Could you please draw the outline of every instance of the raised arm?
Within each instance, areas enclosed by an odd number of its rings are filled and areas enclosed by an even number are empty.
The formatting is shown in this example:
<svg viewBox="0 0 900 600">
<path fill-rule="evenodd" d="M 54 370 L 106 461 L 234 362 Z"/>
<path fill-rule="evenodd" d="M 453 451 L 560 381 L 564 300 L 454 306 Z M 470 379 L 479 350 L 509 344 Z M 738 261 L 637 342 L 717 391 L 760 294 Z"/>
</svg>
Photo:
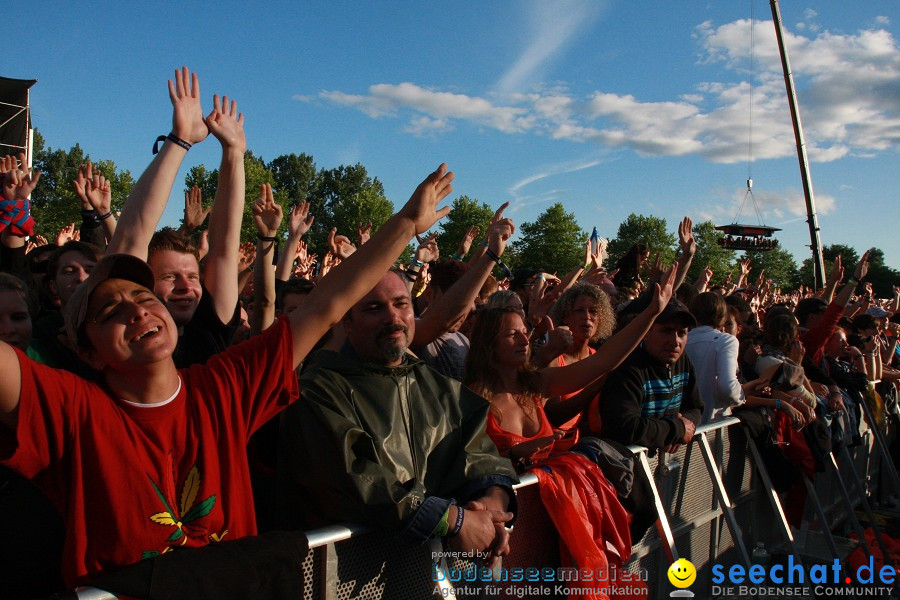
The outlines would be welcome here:
<svg viewBox="0 0 900 600">
<path fill-rule="evenodd" d="M 92 164 L 88 161 L 86 174 L 85 193 L 87 198 L 102 226 L 106 240 L 112 240 L 117 227 L 117 220 L 112 210 L 111 199 L 111 186 L 109 181 L 98 171 L 93 170 Z"/>
<path fill-rule="evenodd" d="M 122 210 L 116 232 L 106 249 L 107 254 L 126 253 L 146 260 L 148 255 L 148 245 L 162 215 L 180 166 L 187 152 L 183 146 L 175 141 L 168 139 L 134 186 Z M 189 145 L 201 142 L 208 136 L 209 131 L 202 113 L 199 82 L 196 74 L 184 67 L 175 71 L 175 81 L 168 81 L 169 94 L 173 107 L 173 126 L 170 136 Z"/>
<path fill-rule="evenodd" d="M 438 204 L 452 191 L 453 172 L 447 172 L 447 167 L 444 163 L 418 186 L 405 206 L 379 229 L 364 246 L 350 256 L 318 283 L 302 306 L 289 315 L 293 332 L 294 356 L 294 365 L 298 366 L 313 346 L 332 325 L 338 322 L 354 304 L 373 288 L 405 248 L 412 236 L 425 231 L 449 212 L 450 207 L 437 208 Z"/>
<path fill-rule="evenodd" d="M 253 207 L 253 214 L 258 233 L 258 238 L 253 275 L 254 279 L 253 293 L 254 301 L 254 308 L 251 319 L 251 335 L 255 335 L 268 328 L 275 321 L 275 275 L 272 263 L 277 243 L 276 235 L 282 220 L 282 207 L 274 200 L 271 185 L 267 183 L 260 187 L 260 197 Z"/>
<path fill-rule="evenodd" d="M 841 255 L 837 255 L 834 261 L 832 269 L 822 291 L 822 299 L 829 305 L 832 301 L 837 287 L 843 278 L 843 272 L 842 259 Z"/>
<path fill-rule="evenodd" d="M 871 249 L 865 252 L 859 260 L 854 270 L 853 274 L 847 281 L 846 285 L 838 292 L 833 301 L 842 306 L 846 306 L 858 285 L 868 272 L 868 260 Z"/>
<path fill-rule="evenodd" d="M 288 235 L 285 250 L 279 258 L 275 276 L 278 281 L 286 281 L 291 278 L 294 259 L 297 257 L 300 240 L 313 224 L 314 216 L 309 214 L 310 205 L 308 201 L 297 202 L 291 209 L 288 225 Z"/>
<path fill-rule="evenodd" d="M 209 129 L 222 145 L 222 156 L 215 199 L 209 219 L 209 252 L 206 258 L 204 284 L 212 299 L 219 319 L 227 324 L 233 316 L 238 298 L 238 251 L 240 244 L 240 230 L 245 199 L 245 180 L 244 157 L 246 142 L 243 126 L 244 120 L 243 115 L 238 113 L 237 103 L 214 95 L 214 107 L 206 120 Z"/>
<path fill-rule="evenodd" d="M 673 289 L 677 290 L 683 282 L 686 276 L 697 250 L 697 245 L 692 232 L 692 220 L 688 217 L 684 217 L 678 228 L 679 247 L 681 252 L 676 262 L 676 274 Z"/>
<path fill-rule="evenodd" d="M 567 394 L 582 388 L 616 368 L 639 344 L 651 327 L 655 319 L 665 307 L 672 296 L 676 270 L 674 266 L 667 271 L 660 283 L 654 284 L 653 297 L 649 306 L 635 317 L 629 324 L 614 335 L 594 354 L 584 359 L 563 367 L 547 367 L 539 370 L 542 395 L 550 397 Z"/>
<path fill-rule="evenodd" d="M 467 315 L 470 310 L 479 291 L 490 274 L 496 262 L 490 253 L 499 258 L 505 250 L 507 241 L 515 231 L 514 223 L 509 218 L 502 218 L 502 213 L 508 203 L 500 207 L 495 215 L 487 233 L 489 251 L 470 264 L 470 268 L 434 302 L 417 322 L 412 347 L 425 346 L 450 329 L 452 325 Z"/>
</svg>

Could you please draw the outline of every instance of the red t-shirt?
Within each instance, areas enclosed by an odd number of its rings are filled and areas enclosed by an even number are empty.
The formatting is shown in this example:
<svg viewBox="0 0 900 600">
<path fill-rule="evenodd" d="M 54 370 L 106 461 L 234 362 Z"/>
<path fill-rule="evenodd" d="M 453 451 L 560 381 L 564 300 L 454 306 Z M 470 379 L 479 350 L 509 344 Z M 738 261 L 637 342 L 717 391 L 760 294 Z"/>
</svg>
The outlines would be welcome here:
<svg viewBox="0 0 900 600">
<path fill-rule="evenodd" d="M 134 406 L 112 398 L 105 389 L 67 372 L 45 367 L 19 354 L 22 382 L 16 433 L 0 432 L 0 463 L 33 480 L 58 507 L 66 522 L 67 532 L 63 560 L 63 576 L 68 585 L 86 582 L 108 569 L 128 565 L 178 547 L 194 547 L 257 534 L 246 451 L 247 440 L 254 431 L 299 396 L 292 361 L 292 333 L 287 319 L 281 319 L 266 332 L 211 358 L 206 365 L 194 365 L 179 372 L 183 384 L 170 402 L 155 406 Z"/>
</svg>

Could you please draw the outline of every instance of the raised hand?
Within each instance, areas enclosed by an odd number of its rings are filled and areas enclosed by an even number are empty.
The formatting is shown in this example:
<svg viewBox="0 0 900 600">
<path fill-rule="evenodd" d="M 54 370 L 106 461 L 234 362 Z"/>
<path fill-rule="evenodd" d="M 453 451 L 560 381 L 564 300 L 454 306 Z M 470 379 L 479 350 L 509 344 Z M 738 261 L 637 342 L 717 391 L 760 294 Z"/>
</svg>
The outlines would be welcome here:
<svg viewBox="0 0 900 600">
<path fill-rule="evenodd" d="M 198 260 L 203 260 L 209 251 L 209 233 L 208 229 L 201 232 L 199 240 L 197 246 Z"/>
<path fill-rule="evenodd" d="M 346 236 L 342 235 L 337 235 L 337 228 L 333 227 L 329 234 L 328 242 L 331 254 L 344 260 L 355 252 L 356 248 Z"/>
<path fill-rule="evenodd" d="M 572 346 L 574 342 L 573 336 L 568 326 L 562 325 L 555 328 L 551 317 L 545 317 L 548 336 L 548 340 L 543 349 L 543 355 L 548 360 L 552 359 L 569 350 Z"/>
<path fill-rule="evenodd" d="M 693 256 L 698 248 L 692 232 L 692 220 L 688 217 L 684 217 L 678 227 L 679 246 L 682 253 Z"/>
<path fill-rule="evenodd" d="M 185 66 L 175 72 L 174 82 L 168 81 L 169 96 L 173 106 L 173 123 L 172 134 L 177 137 L 191 144 L 195 144 L 205 140 L 209 133 L 209 129 L 203 115 L 200 99 L 200 89 L 198 77 Z"/>
<path fill-rule="evenodd" d="M 260 186 L 260 197 L 253 206 L 253 215 L 256 226 L 260 236 L 267 237 L 272 237 L 276 235 L 277 231 L 281 224 L 283 213 L 281 206 L 275 201 L 270 183 L 267 183 Z"/>
<path fill-rule="evenodd" d="M 656 281 L 662 276 L 665 271 L 665 267 L 661 259 L 659 251 L 657 252 L 652 266 L 650 268 L 648 279 L 651 282 Z"/>
<path fill-rule="evenodd" d="M 361 223 L 357 225 L 357 229 L 359 244 L 360 247 L 369 240 L 371 236 L 372 222 L 368 222 L 364 227 Z"/>
<path fill-rule="evenodd" d="M 676 268 L 674 264 L 663 274 L 658 282 L 654 284 L 653 296 L 647 310 L 653 310 L 657 315 L 661 313 L 668 303 L 674 293 L 673 286 L 676 275 Z"/>
<path fill-rule="evenodd" d="M 111 186 L 108 180 L 97 171 L 93 173 L 88 162 L 90 177 L 86 182 L 85 190 L 88 201 L 99 217 L 109 214 L 111 210 Z"/>
<path fill-rule="evenodd" d="M 454 178 L 454 173 L 447 171 L 447 164 L 441 164 L 438 169 L 426 177 L 413 193 L 410 199 L 398 213 L 402 217 L 410 220 L 414 226 L 414 233 L 418 234 L 426 231 L 450 212 L 450 207 L 437 208 L 438 204 L 452 192 L 452 182 Z"/>
<path fill-rule="evenodd" d="M 62 227 L 56 238 L 56 245 L 60 247 L 69 241 L 75 240 L 75 227 L 74 223 L 72 223 Z"/>
<path fill-rule="evenodd" d="M 421 240 L 414 254 L 414 259 L 426 264 L 439 260 L 439 249 L 436 241 L 438 236 L 437 232 L 428 236 L 423 240 Z"/>
<path fill-rule="evenodd" d="M 872 249 L 868 249 L 862 256 L 856 266 L 854 270 L 854 278 L 858 281 L 864 278 L 868 271 L 868 260 Z"/>
<path fill-rule="evenodd" d="M 473 242 L 478 236 L 480 232 L 480 228 L 477 226 L 471 226 L 468 230 L 459 244 L 456 255 L 461 259 L 467 255 Z"/>
<path fill-rule="evenodd" d="M 236 100 L 230 101 L 226 95 L 220 100 L 219 95 L 214 95 L 214 108 L 205 120 L 210 132 L 221 142 L 223 148 L 231 149 L 243 154 L 246 149 L 246 139 L 243 126 L 244 122 L 244 115 L 238 112 Z"/>
<path fill-rule="evenodd" d="M 73 187 L 77 196 L 81 199 L 82 210 L 91 210 L 92 208 L 87 196 L 86 189 L 87 183 L 91 176 L 87 174 L 91 168 L 90 162 L 80 166 L 77 176 L 73 181 Z"/>
<path fill-rule="evenodd" d="M 299 238 L 309 230 L 314 221 L 314 216 L 309 214 L 310 204 L 308 201 L 303 201 L 294 205 L 291 209 L 289 222 L 288 226 L 289 236 Z"/>
<path fill-rule="evenodd" d="M 184 216 L 183 229 L 189 232 L 194 230 L 201 226 L 210 212 L 212 207 L 203 208 L 202 197 L 202 193 L 199 187 L 195 186 L 185 193 Z"/>
<path fill-rule="evenodd" d="M 842 263 L 842 259 L 841 255 L 837 255 L 833 263 L 832 269 L 829 275 L 828 281 L 826 284 L 826 289 L 831 284 L 835 285 L 842 280 L 844 275 L 844 271 Z"/>
<path fill-rule="evenodd" d="M 740 265 L 740 271 L 743 277 L 747 277 L 751 270 L 751 262 L 749 258 L 741 260 Z"/>
<path fill-rule="evenodd" d="M 502 217 L 503 212 L 509 204 L 508 202 L 502 205 L 495 213 L 488 228 L 487 235 L 487 241 L 489 249 L 498 256 L 502 255 L 505 250 L 506 244 L 508 240 L 515 232 L 515 227 L 514 223 L 511 219 Z"/>
</svg>

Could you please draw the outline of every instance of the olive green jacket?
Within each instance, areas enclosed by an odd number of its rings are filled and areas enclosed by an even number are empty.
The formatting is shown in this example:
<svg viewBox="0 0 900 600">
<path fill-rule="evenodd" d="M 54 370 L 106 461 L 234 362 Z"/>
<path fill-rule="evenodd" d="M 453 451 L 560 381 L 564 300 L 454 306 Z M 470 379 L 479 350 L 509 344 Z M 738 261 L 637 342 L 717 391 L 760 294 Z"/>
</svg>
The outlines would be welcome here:
<svg viewBox="0 0 900 600">
<path fill-rule="evenodd" d="M 500 456 L 485 430 L 488 402 L 467 388 L 409 356 L 403 365 L 393 368 L 363 363 L 347 344 L 341 352 L 319 351 L 300 380 L 301 399 L 285 411 L 281 426 L 278 465 L 278 500 L 280 525 L 287 528 L 311 528 L 345 521 L 401 531 L 414 540 L 425 541 L 432 533 L 453 499 L 461 504 L 478 497 L 489 487 L 497 485 L 508 488 L 511 512 L 515 512 L 515 499 L 511 487 L 517 478 L 510 461 Z"/>
</svg>

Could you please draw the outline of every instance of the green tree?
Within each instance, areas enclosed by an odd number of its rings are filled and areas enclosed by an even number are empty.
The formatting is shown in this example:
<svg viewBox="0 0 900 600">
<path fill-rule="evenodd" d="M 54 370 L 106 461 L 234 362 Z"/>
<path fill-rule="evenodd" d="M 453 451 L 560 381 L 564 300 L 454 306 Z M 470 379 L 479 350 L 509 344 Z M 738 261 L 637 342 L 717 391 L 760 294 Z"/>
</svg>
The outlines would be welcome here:
<svg viewBox="0 0 900 600">
<path fill-rule="evenodd" d="M 488 205 L 473 198 L 464 195 L 455 199 L 452 204 L 450 213 L 440 223 L 441 234 L 438 239 L 438 243 L 441 259 L 448 259 L 455 253 L 461 241 L 472 226 L 478 226 L 480 230 L 479 238 L 474 242 L 478 243 L 479 239 L 483 239 L 495 210 Z"/>
<path fill-rule="evenodd" d="M 823 247 L 823 253 L 826 279 L 830 273 L 837 256 L 841 256 L 843 265 L 845 269 L 853 269 L 859 260 L 859 253 L 852 247 L 841 244 L 831 244 Z M 814 283 L 814 270 L 811 256 L 803 260 L 799 270 L 801 283 L 806 286 L 812 286 Z"/>
<path fill-rule="evenodd" d="M 713 279 L 717 282 L 722 282 L 729 273 L 736 275 L 735 263 L 735 252 L 724 248 L 718 243 L 720 235 L 712 221 L 704 221 L 693 226 L 693 232 L 697 245 L 697 252 L 688 271 L 687 281 L 694 282 L 707 266 L 713 271 Z"/>
<path fill-rule="evenodd" d="M 322 256 L 327 252 L 327 240 L 331 227 L 337 227 L 338 234 L 346 236 L 356 243 L 357 225 L 371 222 L 373 226 L 372 231 L 376 231 L 394 212 L 393 204 L 386 198 L 382 184 L 377 178 L 373 179 L 369 176 L 364 166 L 358 163 L 352 166 L 340 166 L 334 169 L 322 170 L 317 173 L 314 190 L 308 196 L 312 206 L 311 211 L 316 217 L 308 236 L 308 244 Z"/>
<path fill-rule="evenodd" d="M 41 172 L 41 178 L 32 195 L 31 202 L 32 215 L 36 223 L 35 233 L 43 235 L 52 243 L 61 228 L 70 223 L 78 225 L 81 221 L 81 203 L 74 190 L 72 183 L 76 176 L 81 165 L 91 159 L 78 144 L 68 150 L 45 148 L 43 137 L 35 130 L 33 153 L 33 167 Z M 112 193 L 112 210 L 120 210 L 135 183 L 129 171 L 119 171 L 113 161 L 100 159 L 92 161 L 94 165 L 110 182 Z"/>
<path fill-rule="evenodd" d="M 773 280 L 773 285 L 785 291 L 796 289 L 800 283 L 799 271 L 795 260 L 789 252 L 780 247 L 765 251 L 745 251 L 745 257 L 750 259 L 751 263 L 750 282 L 754 283 L 758 277 L 760 269 L 765 269 L 765 278 Z"/>
<path fill-rule="evenodd" d="M 675 234 L 668 232 L 665 219 L 652 216 L 637 215 L 632 213 L 619 225 L 616 237 L 610 241 L 608 248 L 609 257 L 606 264 L 610 271 L 614 269 L 617 261 L 636 243 L 642 243 L 647 244 L 650 250 L 652 259 L 658 251 L 665 264 L 671 264 L 675 259 L 677 243 Z"/>
<path fill-rule="evenodd" d="M 316 165 L 312 156 L 304 153 L 297 155 L 292 153 L 285 155 L 280 155 L 268 163 L 268 170 L 272 173 L 274 191 L 276 198 L 281 195 L 290 200 L 291 204 L 304 201 L 313 189 L 316 181 Z"/>
<path fill-rule="evenodd" d="M 567 213 L 561 203 L 555 203 L 539 216 L 534 223 L 524 222 L 519 227 L 520 237 L 511 245 L 516 255 L 516 264 L 545 269 L 563 274 L 583 264 L 585 248 L 589 235 L 581 229 L 572 213 Z"/>
<path fill-rule="evenodd" d="M 900 285 L 900 272 L 884 264 L 884 254 L 882 250 L 878 248 L 872 248 L 869 257 L 869 269 L 864 281 L 872 283 L 875 297 L 880 298 L 887 298 L 893 296 L 893 286 Z"/>
</svg>

